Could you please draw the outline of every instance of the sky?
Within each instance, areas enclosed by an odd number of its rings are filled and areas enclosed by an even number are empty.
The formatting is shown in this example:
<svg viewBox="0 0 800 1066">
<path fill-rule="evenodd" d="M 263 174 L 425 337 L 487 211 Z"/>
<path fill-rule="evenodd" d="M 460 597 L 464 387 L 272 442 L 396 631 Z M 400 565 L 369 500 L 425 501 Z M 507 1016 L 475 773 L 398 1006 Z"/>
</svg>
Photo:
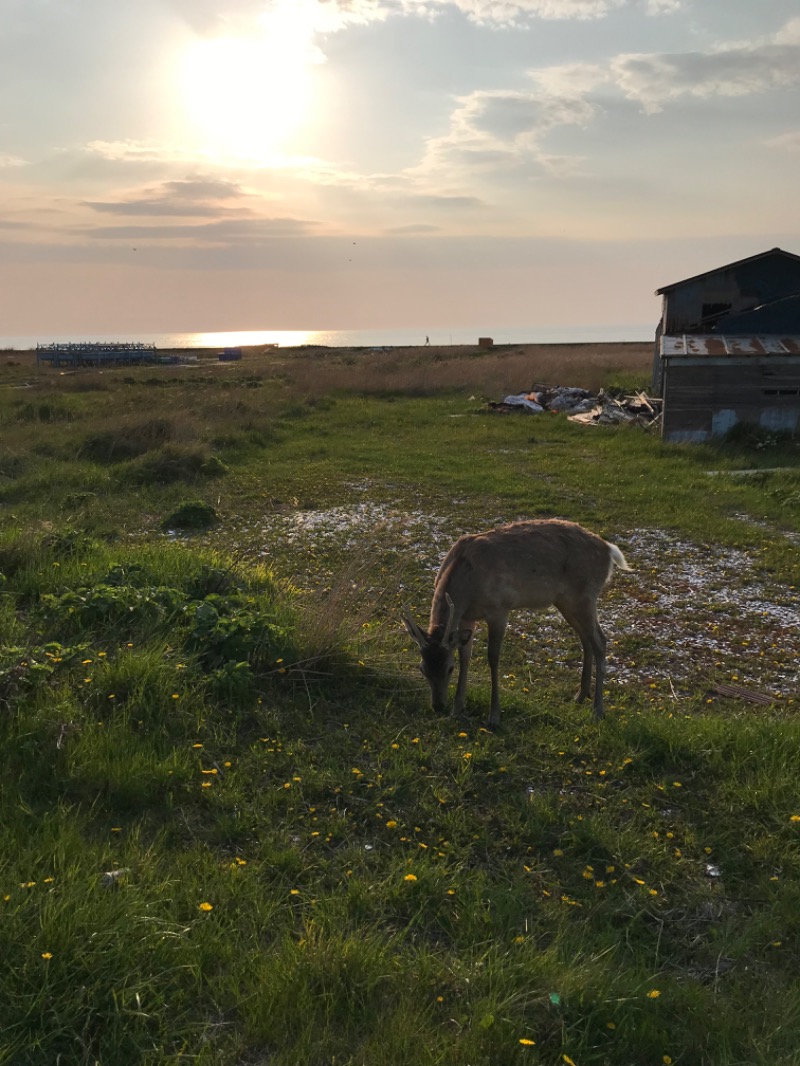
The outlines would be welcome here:
<svg viewBox="0 0 800 1066">
<path fill-rule="evenodd" d="M 800 15 L 794 0 L 304 0 L 0 0 L 0 335 L 211 330 L 420 328 L 653 323 L 661 312 L 654 289 L 776 246 L 800 255 Z"/>
</svg>

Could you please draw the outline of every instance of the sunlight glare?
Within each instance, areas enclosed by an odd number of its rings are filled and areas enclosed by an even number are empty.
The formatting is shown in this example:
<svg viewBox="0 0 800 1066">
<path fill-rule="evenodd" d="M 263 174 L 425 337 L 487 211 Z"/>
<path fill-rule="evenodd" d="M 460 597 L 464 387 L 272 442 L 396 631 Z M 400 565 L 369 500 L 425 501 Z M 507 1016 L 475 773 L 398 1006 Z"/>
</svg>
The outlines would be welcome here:
<svg viewBox="0 0 800 1066">
<path fill-rule="evenodd" d="M 311 114 L 311 70 L 324 59 L 313 43 L 315 27 L 306 5 L 283 0 L 264 13 L 258 35 L 221 37 L 195 41 L 186 54 L 182 67 L 181 87 L 187 115 L 200 148 L 212 157 L 266 163 L 276 156 Z"/>
</svg>

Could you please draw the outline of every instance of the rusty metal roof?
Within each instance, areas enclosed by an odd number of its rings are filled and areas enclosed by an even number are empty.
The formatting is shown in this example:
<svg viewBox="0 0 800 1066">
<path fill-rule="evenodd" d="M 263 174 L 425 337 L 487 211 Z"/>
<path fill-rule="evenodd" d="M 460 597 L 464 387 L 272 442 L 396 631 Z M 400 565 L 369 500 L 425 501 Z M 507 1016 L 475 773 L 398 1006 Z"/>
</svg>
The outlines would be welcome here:
<svg viewBox="0 0 800 1066">
<path fill-rule="evenodd" d="M 668 335 L 660 337 L 660 353 L 662 357 L 714 357 L 737 356 L 791 355 L 800 355 L 800 335 L 783 336 L 775 335 L 741 336 L 714 334 L 683 334 L 681 335 Z"/>
</svg>

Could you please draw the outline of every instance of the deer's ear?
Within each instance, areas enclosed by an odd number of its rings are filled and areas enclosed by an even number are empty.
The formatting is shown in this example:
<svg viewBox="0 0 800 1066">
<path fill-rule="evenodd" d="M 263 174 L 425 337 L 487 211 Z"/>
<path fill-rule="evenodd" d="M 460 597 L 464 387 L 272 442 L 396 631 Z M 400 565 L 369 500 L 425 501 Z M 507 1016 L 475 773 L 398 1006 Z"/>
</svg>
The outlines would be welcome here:
<svg viewBox="0 0 800 1066">
<path fill-rule="evenodd" d="M 413 619 L 408 608 L 406 607 L 403 609 L 402 620 L 409 635 L 418 645 L 421 649 L 428 643 L 426 635 Z"/>
</svg>

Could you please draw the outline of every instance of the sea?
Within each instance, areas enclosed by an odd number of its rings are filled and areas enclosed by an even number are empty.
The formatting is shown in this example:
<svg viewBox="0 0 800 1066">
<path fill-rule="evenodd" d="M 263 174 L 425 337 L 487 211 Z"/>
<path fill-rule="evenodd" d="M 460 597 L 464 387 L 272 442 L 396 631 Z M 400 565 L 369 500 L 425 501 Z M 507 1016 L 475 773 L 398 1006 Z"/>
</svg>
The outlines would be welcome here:
<svg viewBox="0 0 800 1066">
<path fill-rule="evenodd" d="M 264 330 L 197 332 L 76 334 L 72 333 L 13 336 L 0 336 L 0 349 L 26 350 L 55 343 L 81 343 L 136 342 L 153 345 L 158 349 L 235 347 L 252 345 L 275 344 L 281 347 L 316 346 L 351 348 L 386 348 L 430 344 L 435 346 L 476 344 L 479 337 L 490 337 L 495 344 L 566 343 L 588 343 L 650 341 L 654 335 L 654 327 L 652 323 L 643 325 L 522 326 L 491 328 L 376 328 L 361 330 Z"/>
</svg>

